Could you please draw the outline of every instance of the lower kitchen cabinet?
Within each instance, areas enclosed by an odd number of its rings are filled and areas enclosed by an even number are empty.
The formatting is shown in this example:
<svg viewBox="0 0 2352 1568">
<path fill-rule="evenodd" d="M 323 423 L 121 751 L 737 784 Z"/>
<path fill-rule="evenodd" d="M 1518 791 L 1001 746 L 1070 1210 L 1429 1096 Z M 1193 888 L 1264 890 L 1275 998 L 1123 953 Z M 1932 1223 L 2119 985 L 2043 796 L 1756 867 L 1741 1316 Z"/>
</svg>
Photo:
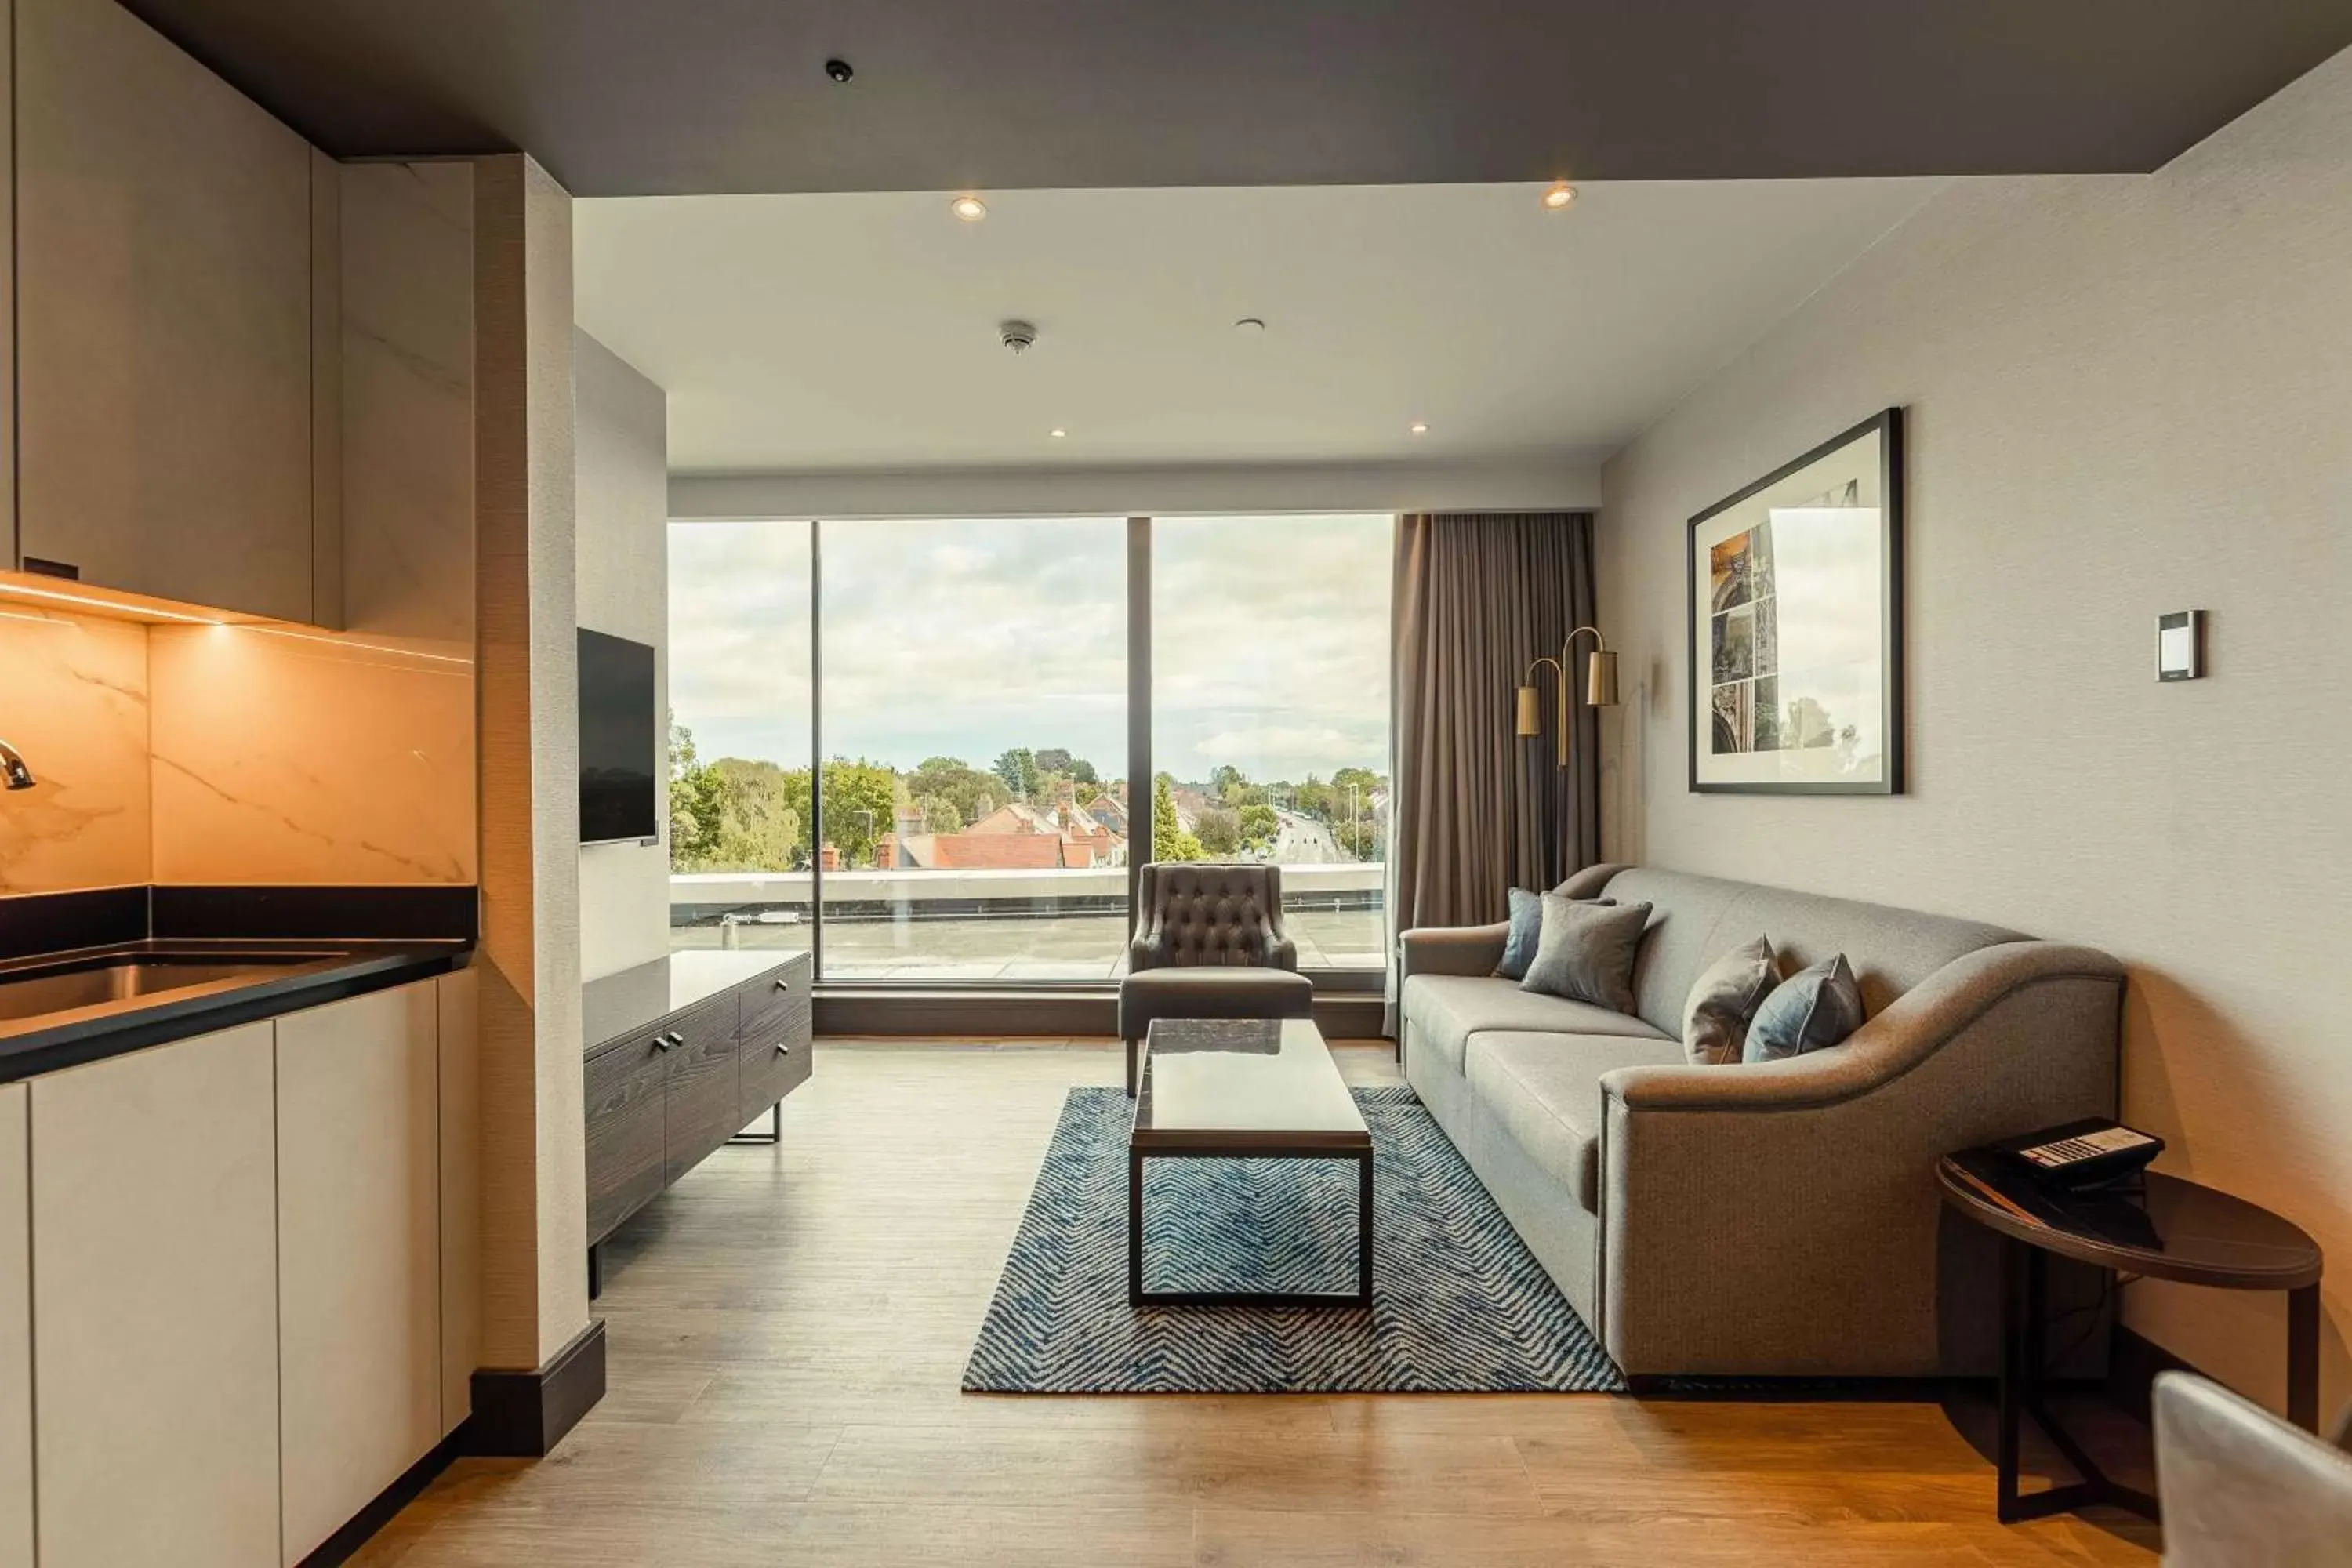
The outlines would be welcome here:
<svg viewBox="0 0 2352 1568">
<path fill-rule="evenodd" d="M 45 1075 L 29 1081 L 38 1559 L 41 1568 L 112 1568 L 152 1563 L 183 1568 L 251 1568 L 280 1560 L 274 1026 L 262 1021 Z"/>
<path fill-rule="evenodd" d="M 34 1568 L 32 1346 L 30 1318 L 30 1267 L 27 1089 L 23 1083 L 0 1085 L 0 1568 Z"/>
<path fill-rule="evenodd" d="M 279 1372 L 283 1458 L 283 1563 L 297 1564 L 442 1438 L 437 997 L 431 982 L 365 994 L 280 1017 L 276 1023 Z"/>
</svg>

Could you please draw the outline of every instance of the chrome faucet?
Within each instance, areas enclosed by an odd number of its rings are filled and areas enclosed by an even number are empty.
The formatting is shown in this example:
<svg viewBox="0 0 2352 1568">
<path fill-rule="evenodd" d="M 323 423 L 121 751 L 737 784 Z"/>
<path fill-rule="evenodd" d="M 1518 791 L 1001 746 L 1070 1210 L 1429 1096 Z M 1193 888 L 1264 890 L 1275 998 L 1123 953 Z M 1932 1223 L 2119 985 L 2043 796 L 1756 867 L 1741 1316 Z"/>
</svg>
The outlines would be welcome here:
<svg viewBox="0 0 2352 1568">
<path fill-rule="evenodd" d="M 20 791 L 33 788 L 37 781 L 19 752 L 5 740 L 0 740 L 0 778 L 5 778 L 5 788 L 9 791 Z"/>
</svg>

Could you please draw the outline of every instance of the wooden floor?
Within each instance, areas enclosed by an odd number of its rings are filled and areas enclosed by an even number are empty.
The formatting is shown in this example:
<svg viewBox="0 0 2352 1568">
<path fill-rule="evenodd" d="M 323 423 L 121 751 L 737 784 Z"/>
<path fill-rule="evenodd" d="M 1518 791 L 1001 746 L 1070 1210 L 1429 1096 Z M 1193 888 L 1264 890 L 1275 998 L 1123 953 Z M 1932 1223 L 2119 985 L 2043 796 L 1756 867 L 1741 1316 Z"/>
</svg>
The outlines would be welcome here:
<svg viewBox="0 0 2352 1568">
<path fill-rule="evenodd" d="M 555 1455 L 541 1462 L 460 1461 L 355 1559 L 369 1565 L 1319 1565 L 1802 1564 L 2151 1563 L 2152 1531 L 2120 1518 L 2001 1527 L 1992 1519 L 1992 1468 L 1936 1405 L 1643 1401 L 1610 1396 L 982 1396 L 959 1394 L 958 1382 L 1067 1087 L 1118 1081 L 1117 1052 L 1098 1044 L 843 1042 L 821 1047 L 814 1079 L 789 1101 L 782 1149 L 724 1149 L 614 1238 L 606 1267 L 611 1392 Z M 1351 1079 L 1396 1081 L 1385 1046 L 1340 1049 Z"/>
</svg>

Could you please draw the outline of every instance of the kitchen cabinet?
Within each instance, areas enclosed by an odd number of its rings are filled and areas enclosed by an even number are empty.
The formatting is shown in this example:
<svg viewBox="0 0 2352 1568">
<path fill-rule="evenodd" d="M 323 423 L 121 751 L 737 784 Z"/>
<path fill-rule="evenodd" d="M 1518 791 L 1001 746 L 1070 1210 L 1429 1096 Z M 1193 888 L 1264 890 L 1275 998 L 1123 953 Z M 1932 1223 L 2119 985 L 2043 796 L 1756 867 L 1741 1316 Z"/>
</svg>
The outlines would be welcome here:
<svg viewBox="0 0 2352 1568">
<path fill-rule="evenodd" d="M 38 1561 L 42 1568 L 109 1568 L 168 1562 L 176 1568 L 249 1568 L 278 1562 L 280 1549 L 276 1155 L 273 1025 L 263 1021 L 50 1073 L 29 1081 L 30 1163 Z"/>
<path fill-rule="evenodd" d="M 30 1317 L 29 1157 L 26 1089 L 23 1084 L 0 1085 L 0 1568 L 34 1568 L 32 1345 Z"/>
<path fill-rule="evenodd" d="M 270 617 L 309 622 L 331 618 L 314 588 L 320 561 L 337 559 L 314 472 L 314 229 L 331 240 L 333 182 L 315 179 L 313 151 L 295 133 L 111 0 L 16 0 L 16 237 L 18 552 L 28 571 L 49 562 L 92 584 Z"/>
<path fill-rule="evenodd" d="M 276 1025 L 279 1378 L 283 1457 L 283 1563 L 298 1563 L 442 1439 L 437 988 L 432 981 L 361 995 L 279 1017 Z"/>
<path fill-rule="evenodd" d="M 443 1436 L 454 1431 L 470 1414 L 471 1375 L 480 1364 L 481 1284 L 479 1143 L 479 971 L 468 966 L 436 980 L 438 1021 L 440 1270 Z"/>
</svg>

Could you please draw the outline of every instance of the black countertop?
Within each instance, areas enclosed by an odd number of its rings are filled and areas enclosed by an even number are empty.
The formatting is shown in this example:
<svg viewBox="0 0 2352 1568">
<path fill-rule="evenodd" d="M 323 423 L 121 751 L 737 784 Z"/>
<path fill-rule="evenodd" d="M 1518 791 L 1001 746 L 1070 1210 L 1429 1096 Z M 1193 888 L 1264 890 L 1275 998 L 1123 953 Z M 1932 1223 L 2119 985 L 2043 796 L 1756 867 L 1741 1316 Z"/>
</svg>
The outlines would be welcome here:
<svg viewBox="0 0 2352 1568">
<path fill-rule="evenodd" d="M 681 1014 L 735 987 L 776 971 L 803 953 L 770 950 L 688 950 L 586 983 L 583 987 L 583 1045 L 588 1053 L 670 1016 Z"/>
<path fill-rule="evenodd" d="M 12 1081 L 451 972 L 467 963 L 473 943 L 460 940 L 353 941 L 161 938 L 142 940 L 0 962 L 0 987 L 8 981 L 67 970 L 88 970 L 123 961 L 170 958 L 194 963 L 233 963 L 242 958 L 285 964 L 256 977 L 221 981 L 0 1021 L 0 1082 Z"/>
</svg>

